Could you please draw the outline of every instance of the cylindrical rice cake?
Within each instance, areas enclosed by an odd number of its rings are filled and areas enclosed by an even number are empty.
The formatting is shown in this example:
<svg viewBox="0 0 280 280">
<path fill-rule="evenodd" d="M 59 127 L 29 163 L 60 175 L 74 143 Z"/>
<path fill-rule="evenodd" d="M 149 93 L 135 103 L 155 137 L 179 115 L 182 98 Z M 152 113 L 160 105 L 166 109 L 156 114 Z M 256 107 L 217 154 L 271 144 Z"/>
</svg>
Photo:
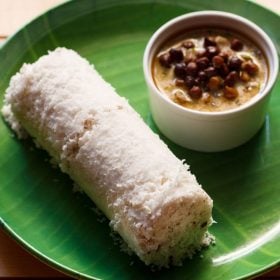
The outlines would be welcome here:
<svg viewBox="0 0 280 280">
<path fill-rule="evenodd" d="M 147 264 L 166 266 L 178 263 L 186 256 L 191 257 L 194 252 L 211 241 L 206 230 L 212 222 L 212 200 L 197 182 L 195 176 L 190 173 L 188 165 L 176 158 L 166 145 L 144 122 L 124 98 L 120 97 L 111 85 L 102 79 L 94 67 L 72 50 L 59 47 L 32 64 L 24 64 L 18 73 L 12 77 L 9 87 L 6 92 L 2 113 L 15 131 L 22 127 L 41 147 L 48 151 L 59 165 L 88 195 L 110 220 L 113 229 L 119 233 L 133 251 Z"/>
</svg>

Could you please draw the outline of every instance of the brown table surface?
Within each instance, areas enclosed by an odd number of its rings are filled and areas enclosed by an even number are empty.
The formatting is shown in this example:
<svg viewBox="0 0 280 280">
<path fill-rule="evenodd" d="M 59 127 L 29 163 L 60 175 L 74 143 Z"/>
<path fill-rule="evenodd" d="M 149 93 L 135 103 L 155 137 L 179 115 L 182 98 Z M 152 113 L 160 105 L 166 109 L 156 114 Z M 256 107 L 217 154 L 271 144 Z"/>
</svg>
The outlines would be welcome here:
<svg viewBox="0 0 280 280">
<path fill-rule="evenodd" d="M 37 259 L 18 245 L 12 238 L 8 236 L 0 228 L 0 278 L 12 278 L 16 277 L 23 278 L 62 278 L 67 276 L 41 262 L 41 261 Z M 63 0 L 0 0 L 0 43 L 4 41 L 8 36 L 12 34 L 21 26 L 26 22 L 53 6 L 63 2 Z M 280 14 L 280 0 L 256 0 L 256 1 Z M 277 268 L 255 279 L 280 279 L 280 268 Z"/>
</svg>

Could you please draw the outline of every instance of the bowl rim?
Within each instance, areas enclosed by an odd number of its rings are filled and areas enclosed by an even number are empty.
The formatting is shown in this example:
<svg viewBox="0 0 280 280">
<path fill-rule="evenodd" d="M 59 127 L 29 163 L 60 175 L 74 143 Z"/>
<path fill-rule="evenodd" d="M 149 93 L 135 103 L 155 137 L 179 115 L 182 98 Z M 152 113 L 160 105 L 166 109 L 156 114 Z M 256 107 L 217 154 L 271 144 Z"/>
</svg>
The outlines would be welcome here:
<svg viewBox="0 0 280 280">
<path fill-rule="evenodd" d="M 146 46 L 143 57 L 143 69 L 146 82 L 148 86 L 159 98 L 165 102 L 175 110 L 179 110 L 178 113 L 185 114 L 190 114 L 201 117 L 205 116 L 210 117 L 229 116 L 246 110 L 252 107 L 263 100 L 263 99 L 269 95 L 277 79 L 279 68 L 279 63 L 278 54 L 275 45 L 265 31 L 256 24 L 249 20 L 241 16 L 232 13 L 214 10 L 208 10 L 206 11 L 200 11 L 187 13 L 176 17 L 166 22 L 157 29 L 150 38 Z M 222 111 L 201 111 L 184 107 L 172 101 L 156 87 L 150 69 L 151 50 L 166 29 L 170 27 L 178 24 L 182 21 L 196 17 L 201 17 L 205 18 L 210 17 L 215 17 L 228 18 L 231 20 L 239 21 L 241 24 L 246 25 L 257 34 L 258 34 L 268 47 L 270 53 L 275 65 L 271 66 L 268 58 L 267 61 L 269 69 L 269 73 L 267 81 L 265 85 L 261 91 L 248 101 L 238 107 Z M 268 52 L 263 47 L 263 51 L 266 57 Z M 238 29 L 235 30 L 238 34 Z"/>
</svg>

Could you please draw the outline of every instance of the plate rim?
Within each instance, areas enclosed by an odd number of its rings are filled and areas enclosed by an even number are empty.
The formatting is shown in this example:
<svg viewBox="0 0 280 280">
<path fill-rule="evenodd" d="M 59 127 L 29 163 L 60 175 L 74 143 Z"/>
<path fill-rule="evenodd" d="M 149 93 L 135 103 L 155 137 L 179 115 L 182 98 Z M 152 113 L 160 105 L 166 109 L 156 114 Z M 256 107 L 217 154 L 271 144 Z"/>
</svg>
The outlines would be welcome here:
<svg viewBox="0 0 280 280">
<path fill-rule="evenodd" d="M 36 258 L 45 264 L 68 276 L 73 277 L 78 277 L 83 279 L 98 280 L 102 280 L 102 279 L 82 272 L 78 272 L 70 267 L 62 264 L 51 258 L 46 255 L 38 250 L 16 233 L 16 231 L 9 226 L 7 222 L 0 216 L 0 227 L 3 231 L 6 234 L 10 237 L 22 248 Z M 66 0 L 63 2 L 55 5 L 29 20 L 22 25 L 12 34 L 7 37 L 4 42 L 0 44 L 0 52 L 8 44 L 24 29 L 33 24 L 37 21 L 40 20 L 49 13 L 57 9 L 73 4 L 75 1 L 70 0 Z M 246 279 L 259 276 L 265 273 L 273 270 L 279 267 L 280 269 L 280 256 L 278 259 L 271 263 L 261 267 L 261 268 L 250 272 L 239 277 L 231 278 L 231 280 L 239 280 Z M 269 13 L 271 13 L 280 18 L 280 13 L 277 12 L 253 0 L 246 0 L 243 2 L 248 2 L 252 5 L 257 6 L 262 9 Z M 277 56 L 280 56 L 279 51 Z M 149 1 L 153 3 L 153 0 Z"/>
</svg>

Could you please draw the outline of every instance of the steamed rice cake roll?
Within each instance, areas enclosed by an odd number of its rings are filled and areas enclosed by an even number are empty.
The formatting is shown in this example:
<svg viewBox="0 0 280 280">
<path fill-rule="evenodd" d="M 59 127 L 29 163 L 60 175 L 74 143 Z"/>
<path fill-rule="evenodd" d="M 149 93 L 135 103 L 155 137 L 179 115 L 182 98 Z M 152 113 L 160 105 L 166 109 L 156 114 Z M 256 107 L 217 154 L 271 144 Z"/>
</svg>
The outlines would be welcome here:
<svg viewBox="0 0 280 280">
<path fill-rule="evenodd" d="M 177 159 L 162 140 L 150 129 L 124 98 L 120 97 L 111 85 L 105 81 L 91 65 L 74 51 L 64 48 L 59 48 L 42 57 L 32 64 L 24 64 L 18 73 L 12 77 L 5 96 L 5 103 L 1 112 L 17 133 L 22 127 L 44 149 L 55 159 L 62 171 L 67 173 L 76 182 L 104 213 L 108 218 L 113 229 L 118 232 L 132 250 L 147 264 L 162 266 L 180 263 L 185 256 L 191 256 L 204 245 L 209 245 L 210 239 L 207 230 L 212 222 L 212 200 L 197 182 L 195 176 L 190 173 L 188 165 Z"/>
</svg>

